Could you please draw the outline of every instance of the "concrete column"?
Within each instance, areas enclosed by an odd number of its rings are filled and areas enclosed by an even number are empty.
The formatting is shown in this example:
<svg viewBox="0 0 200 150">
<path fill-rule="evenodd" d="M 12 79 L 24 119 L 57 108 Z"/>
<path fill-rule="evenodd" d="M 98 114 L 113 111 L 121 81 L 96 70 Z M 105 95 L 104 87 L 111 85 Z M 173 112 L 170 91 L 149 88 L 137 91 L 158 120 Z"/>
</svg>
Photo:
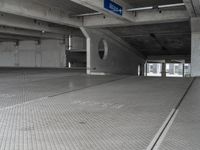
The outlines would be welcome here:
<svg viewBox="0 0 200 150">
<path fill-rule="evenodd" d="M 42 63 L 42 59 L 41 48 L 41 43 L 37 43 L 36 45 L 35 58 L 35 67 L 41 67 Z"/>
<path fill-rule="evenodd" d="M 66 46 L 66 42 L 64 39 L 63 41 L 59 43 L 59 48 L 60 46 L 59 53 L 59 67 L 61 68 L 66 67 L 66 58 L 65 54 Z"/>
<path fill-rule="evenodd" d="M 147 60 L 146 63 L 144 65 L 144 76 L 147 76 L 147 62 L 148 64 Z"/>
<path fill-rule="evenodd" d="M 196 76 L 200 76 L 200 18 L 192 18 L 191 21 L 192 35 L 191 39 L 192 37 L 191 57 L 191 76 L 195 77 Z"/>
<path fill-rule="evenodd" d="M 162 77 L 166 77 L 166 63 L 162 63 L 162 69 L 161 73 Z"/>
<path fill-rule="evenodd" d="M 87 59 L 86 57 L 87 62 L 86 66 L 87 70 L 87 74 L 89 74 L 90 75 L 92 71 L 91 65 L 92 67 L 91 62 L 91 38 L 87 31 L 86 32 L 85 28 L 80 28 L 86 39 L 86 52 L 87 54 L 86 55 Z"/>
<path fill-rule="evenodd" d="M 15 66 L 18 67 L 19 65 L 19 42 L 16 42 L 15 49 L 14 58 L 15 56 Z"/>
</svg>

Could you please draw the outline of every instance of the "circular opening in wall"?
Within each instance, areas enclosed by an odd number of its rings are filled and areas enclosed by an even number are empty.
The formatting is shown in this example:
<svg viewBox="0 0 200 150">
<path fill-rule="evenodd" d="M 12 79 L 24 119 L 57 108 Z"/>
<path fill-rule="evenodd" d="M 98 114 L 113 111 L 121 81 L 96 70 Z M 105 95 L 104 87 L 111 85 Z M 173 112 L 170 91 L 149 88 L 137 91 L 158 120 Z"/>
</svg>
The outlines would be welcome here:
<svg viewBox="0 0 200 150">
<path fill-rule="evenodd" d="M 107 40 L 101 39 L 103 40 L 100 40 L 98 47 L 98 51 L 100 59 L 105 60 L 107 58 L 108 52 L 108 45 L 106 41 Z"/>
</svg>

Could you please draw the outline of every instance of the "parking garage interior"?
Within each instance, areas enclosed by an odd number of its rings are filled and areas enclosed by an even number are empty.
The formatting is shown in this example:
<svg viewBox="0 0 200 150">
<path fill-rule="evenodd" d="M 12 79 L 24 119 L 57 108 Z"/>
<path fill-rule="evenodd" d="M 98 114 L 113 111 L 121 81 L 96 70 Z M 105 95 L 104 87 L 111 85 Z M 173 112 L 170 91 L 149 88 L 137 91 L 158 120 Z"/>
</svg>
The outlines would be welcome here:
<svg viewBox="0 0 200 150">
<path fill-rule="evenodd" d="M 0 0 L 0 150 L 200 150 L 200 135 L 200 101 L 199 97 L 200 85 L 200 0 Z"/>
</svg>

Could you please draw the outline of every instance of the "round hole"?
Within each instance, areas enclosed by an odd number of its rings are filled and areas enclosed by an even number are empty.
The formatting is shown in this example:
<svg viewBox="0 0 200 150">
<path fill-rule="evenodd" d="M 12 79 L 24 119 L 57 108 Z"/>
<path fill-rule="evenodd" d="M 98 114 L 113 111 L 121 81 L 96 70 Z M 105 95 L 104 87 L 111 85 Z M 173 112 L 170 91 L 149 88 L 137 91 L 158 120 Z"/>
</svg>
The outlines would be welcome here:
<svg viewBox="0 0 200 150">
<path fill-rule="evenodd" d="M 108 46 L 107 42 L 103 39 L 101 40 L 100 41 L 98 47 L 98 51 L 100 59 L 105 60 L 108 54 Z"/>
</svg>

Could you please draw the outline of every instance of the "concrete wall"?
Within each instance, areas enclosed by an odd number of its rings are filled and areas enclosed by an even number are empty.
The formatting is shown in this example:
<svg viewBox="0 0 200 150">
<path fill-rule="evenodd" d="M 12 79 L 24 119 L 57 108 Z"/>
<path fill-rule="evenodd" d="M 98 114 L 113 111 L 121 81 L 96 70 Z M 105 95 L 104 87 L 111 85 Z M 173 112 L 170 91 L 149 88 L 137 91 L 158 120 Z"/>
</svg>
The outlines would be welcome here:
<svg viewBox="0 0 200 150">
<path fill-rule="evenodd" d="M 115 35 L 110 32 L 106 30 L 98 29 L 99 30 L 93 29 L 89 29 L 81 28 L 82 32 L 83 32 L 87 39 L 87 73 L 90 74 L 103 74 L 107 73 L 116 74 L 130 74 L 137 75 L 138 73 L 138 65 L 142 65 L 145 63 L 144 59 L 140 56 L 136 54 L 136 52 L 133 47 L 132 47 Z M 108 46 L 108 52 L 107 56 L 105 60 L 100 59 L 98 49 L 99 42 L 103 39 L 107 42 Z"/>
<path fill-rule="evenodd" d="M 81 37 L 80 35 L 80 37 L 76 36 L 72 36 L 72 49 L 70 50 L 75 51 L 81 52 L 79 51 L 83 52 L 86 52 L 86 41 L 85 37 Z"/>
<path fill-rule="evenodd" d="M 14 42 L 6 42 L 0 43 L 0 67 L 44 67 L 61 68 L 65 67 L 66 62 L 65 51 L 65 44 L 62 43 L 62 41 L 56 40 L 42 40 L 40 45 L 35 41 L 24 41 L 19 43 L 19 46 L 16 46 Z"/>
<path fill-rule="evenodd" d="M 86 67 L 86 39 L 83 35 L 81 36 L 71 36 L 70 40 L 69 41 L 69 51 L 67 51 L 67 64 L 71 63 L 70 64 L 70 67 L 73 68 L 78 68 L 85 69 Z"/>
<path fill-rule="evenodd" d="M 192 45 L 191 50 L 192 48 L 191 55 L 191 74 L 194 78 L 196 76 L 200 76 L 200 18 L 192 18 L 191 21 L 192 35 L 191 40 L 192 38 Z"/>
</svg>

